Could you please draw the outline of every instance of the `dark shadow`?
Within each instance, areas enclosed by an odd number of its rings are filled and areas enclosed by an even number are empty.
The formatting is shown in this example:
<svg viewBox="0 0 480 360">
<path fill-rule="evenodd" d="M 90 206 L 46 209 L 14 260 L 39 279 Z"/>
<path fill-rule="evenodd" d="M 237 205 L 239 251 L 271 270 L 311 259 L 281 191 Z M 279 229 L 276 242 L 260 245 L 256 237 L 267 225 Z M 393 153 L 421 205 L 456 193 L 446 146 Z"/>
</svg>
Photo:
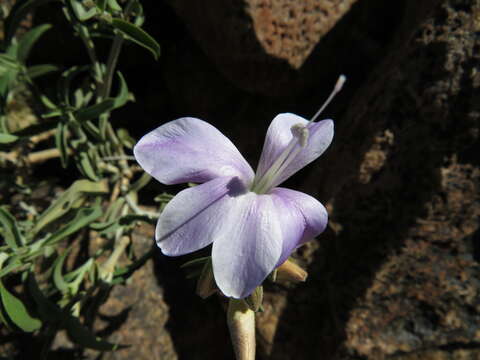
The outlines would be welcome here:
<svg viewBox="0 0 480 360">
<path fill-rule="evenodd" d="M 332 359 L 338 356 L 339 346 L 344 341 L 349 314 L 372 284 L 372 277 L 389 256 L 402 246 L 408 232 L 417 219 L 425 215 L 425 205 L 440 188 L 440 168 L 446 158 L 460 149 L 450 138 L 461 136 L 463 130 L 454 127 L 455 119 L 446 117 L 444 106 L 419 107 L 418 103 L 429 85 L 426 76 L 435 76 L 436 81 L 447 74 L 435 66 L 444 63 L 447 50 L 443 44 L 433 44 L 429 47 L 407 48 L 401 43 L 397 51 L 392 49 L 392 55 L 404 54 L 404 58 L 387 57 L 380 68 L 373 73 L 372 83 L 362 88 L 351 106 L 337 126 L 336 141 L 321 162 L 321 173 L 325 175 L 316 185 L 322 199 L 335 199 L 332 220 L 342 225 L 342 230 L 337 234 L 330 230 L 320 236 L 320 246 L 308 270 L 310 274 L 307 285 L 298 287 L 288 295 L 288 306 L 282 315 L 276 335 L 273 351 L 269 359 L 289 359 L 293 352 L 297 358 L 313 358 Z M 357 179 L 364 155 L 373 143 L 373 138 L 387 128 L 396 136 L 385 165 L 368 183 L 362 183 Z M 406 78 L 402 81 L 388 75 L 394 68 Z M 392 83 L 385 83 L 379 80 L 383 73 Z M 438 122 L 447 124 L 448 129 L 439 130 Z M 298 334 L 295 327 L 298 323 Z"/>
<path fill-rule="evenodd" d="M 209 254 L 209 249 L 193 255 L 174 258 L 164 256 L 159 251 L 154 255 L 155 273 L 159 283 L 164 290 L 164 298 L 170 309 L 169 319 L 166 326 L 171 336 L 179 360 L 228 359 L 234 359 L 226 323 L 226 313 L 223 305 L 223 300 L 214 295 L 204 301 L 195 294 L 195 280 L 186 280 L 186 272 L 179 267 L 189 260 Z"/>
</svg>

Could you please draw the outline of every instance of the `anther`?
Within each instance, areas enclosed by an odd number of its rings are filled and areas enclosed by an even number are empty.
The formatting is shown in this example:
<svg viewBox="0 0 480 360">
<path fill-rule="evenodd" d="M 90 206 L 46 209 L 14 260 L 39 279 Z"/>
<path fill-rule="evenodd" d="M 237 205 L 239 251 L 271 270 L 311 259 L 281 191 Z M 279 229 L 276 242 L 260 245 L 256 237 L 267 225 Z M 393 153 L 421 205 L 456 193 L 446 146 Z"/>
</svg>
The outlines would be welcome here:
<svg viewBox="0 0 480 360">
<path fill-rule="evenodd" d="M 309 132 L 308 128 L 304 125 L 300 123 L 293 125 L 291 128 L 292 135 L 297 138 L 300 145 L 303 148 L 307 145 L 309 136 Z"/>
</svg>

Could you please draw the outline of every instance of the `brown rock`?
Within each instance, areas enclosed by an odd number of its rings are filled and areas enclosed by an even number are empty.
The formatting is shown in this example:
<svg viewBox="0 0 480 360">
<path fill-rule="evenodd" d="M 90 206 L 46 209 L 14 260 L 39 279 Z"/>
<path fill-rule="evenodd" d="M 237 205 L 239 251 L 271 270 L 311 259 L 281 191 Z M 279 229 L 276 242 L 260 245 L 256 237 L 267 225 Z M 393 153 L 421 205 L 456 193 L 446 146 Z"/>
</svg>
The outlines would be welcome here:
<svg viewBox="0 0 480 360">
<path fill-rule="evenodd" d="M 264 0 L 210 0 L 207 7 L 203 1 L 181 1 L 175 0 L 170 3 L 187 26 L 195 39 L 204 51 L 213 61 L 221 72 L 236 85 L 247 90 L 271 94 L 280 92 L 287 93 L 290 89 L 284 85 L 298 80 L 296 70 L 301 67 L 321 38 L 345 15 L 356 0 L 335 0 L 323 1 L 319 0 L 299 1 L 282 0 L 278 1 Z"/>
<path fill-rule="evenodd" d="M 363 359 L 477 359 L 480 328 L 479 236 L 480 192 L 479 145 L 480 111 L 478 97 L 480 61 L 478 51 L 480 39 L 475 31 L 480 1 L 444 0 L 422 2 L 423 11 L 414 0 L 406 4 L 406 15 L 384 62 L 357 93 L 345 115 L 336 122 L 336 136 L 332 147 L 309 175 L 304 188 L 318 190 L 321 199 L 330 199 L 332 230 L 322 235 L 308 270 L 310 276 L 306 284 L 291 291 L 276 332 L 271 359 L 289 359 L 294 352 L 297 358 Z"/>
</svg>

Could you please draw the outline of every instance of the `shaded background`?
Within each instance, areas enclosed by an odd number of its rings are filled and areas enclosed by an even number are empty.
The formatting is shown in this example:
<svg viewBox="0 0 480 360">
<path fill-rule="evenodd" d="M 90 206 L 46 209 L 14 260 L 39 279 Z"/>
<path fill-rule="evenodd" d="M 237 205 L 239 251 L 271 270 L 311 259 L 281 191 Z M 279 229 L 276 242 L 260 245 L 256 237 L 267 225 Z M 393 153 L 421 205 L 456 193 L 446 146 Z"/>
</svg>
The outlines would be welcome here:
<svg viewBox="0 0 480 360">
<path fill-rule="evenodd" d="M 181 116 L 196 116 L 215 125 L 234 142 L 255 167 L 270 120 L 279 112 L 292 112 L 308 118 L 315 113 L 342 72 L 349 77 L 345 87 L 323 116 L 335 119 L 336 133 L 332 147 L 318 160 L 286 183 L 319 198 L 330 211 L 330 227 L 316 240 L 299 249 L 296 257 L 309 271 L 309 281 L 297 286 L 288 283 L 266 284 L 265 312 L 257 316 L 258 359 L 480 359 L 480 232 L 479 171 L 480 0 L 436 0 L 387 2 L 378 0 L 275 0 L 210 0 L 206 6 L 203 0 L 144 1 L 147 31 L 157 39 L 163 49 L 159 62 L 154 62 L 146 51 L 131 44 L 123 49 L 119 65 L 137 101 L 112 114 L 116 125 L 125 127 L 137 138 L 152 128 Z M 172 259 L 159 255 L 138 271 L 129 285 L 115 287 L 96 322 L 100 335 L 132 347 L 113 353 L 83 352 L 87 359 L 233 359 L 224 314 L 225 299 L 213 298 L 203 301 L 194 295 L 194 285 L 178 267 L 191 257 Z M 50 22 L 66 29 L 47 33 L 34 55 L 38 61 L 76 65 L 84 55 L 81 43 L 72 42 L 70 30 L 55 4 L 38 11 L 35 22 Z M 70 358 L 78 353 L 61 335 L 55 340 L 52 358 Z M 136 246 L 148 248 L 152 245 L 153 229 L 144 227 L 136 232 Z M 165 190 L 160 184 L 152 184 L 142 202 L 152 204 L 153 195 Z M 34 346 L 21 350 L 24 358 L 34 358 Z"/>
</svg>

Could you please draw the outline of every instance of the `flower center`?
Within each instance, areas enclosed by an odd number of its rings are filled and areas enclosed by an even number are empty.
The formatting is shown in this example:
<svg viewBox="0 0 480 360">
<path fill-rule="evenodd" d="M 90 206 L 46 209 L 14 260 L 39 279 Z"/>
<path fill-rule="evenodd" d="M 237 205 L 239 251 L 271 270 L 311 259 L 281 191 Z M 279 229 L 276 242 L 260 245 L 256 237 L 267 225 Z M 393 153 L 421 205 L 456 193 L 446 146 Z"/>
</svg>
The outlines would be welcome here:
<svg viewBox="0 0 480 360">
<path fill-rule="evenodd" d="M 265 194 L 270 190 L 278 176 L 288 167 L 300 152 L 308 144 L 309 131 L 307 126 L 310 122 L 306 125 L 304 125 L 299 123 L 292 126 L 291 131 L 293 136 L 286 148 L 282 152 L 271 166 L 258 181 L 254 180 L 251 190 L 259 194 Z"/>
</svg>

